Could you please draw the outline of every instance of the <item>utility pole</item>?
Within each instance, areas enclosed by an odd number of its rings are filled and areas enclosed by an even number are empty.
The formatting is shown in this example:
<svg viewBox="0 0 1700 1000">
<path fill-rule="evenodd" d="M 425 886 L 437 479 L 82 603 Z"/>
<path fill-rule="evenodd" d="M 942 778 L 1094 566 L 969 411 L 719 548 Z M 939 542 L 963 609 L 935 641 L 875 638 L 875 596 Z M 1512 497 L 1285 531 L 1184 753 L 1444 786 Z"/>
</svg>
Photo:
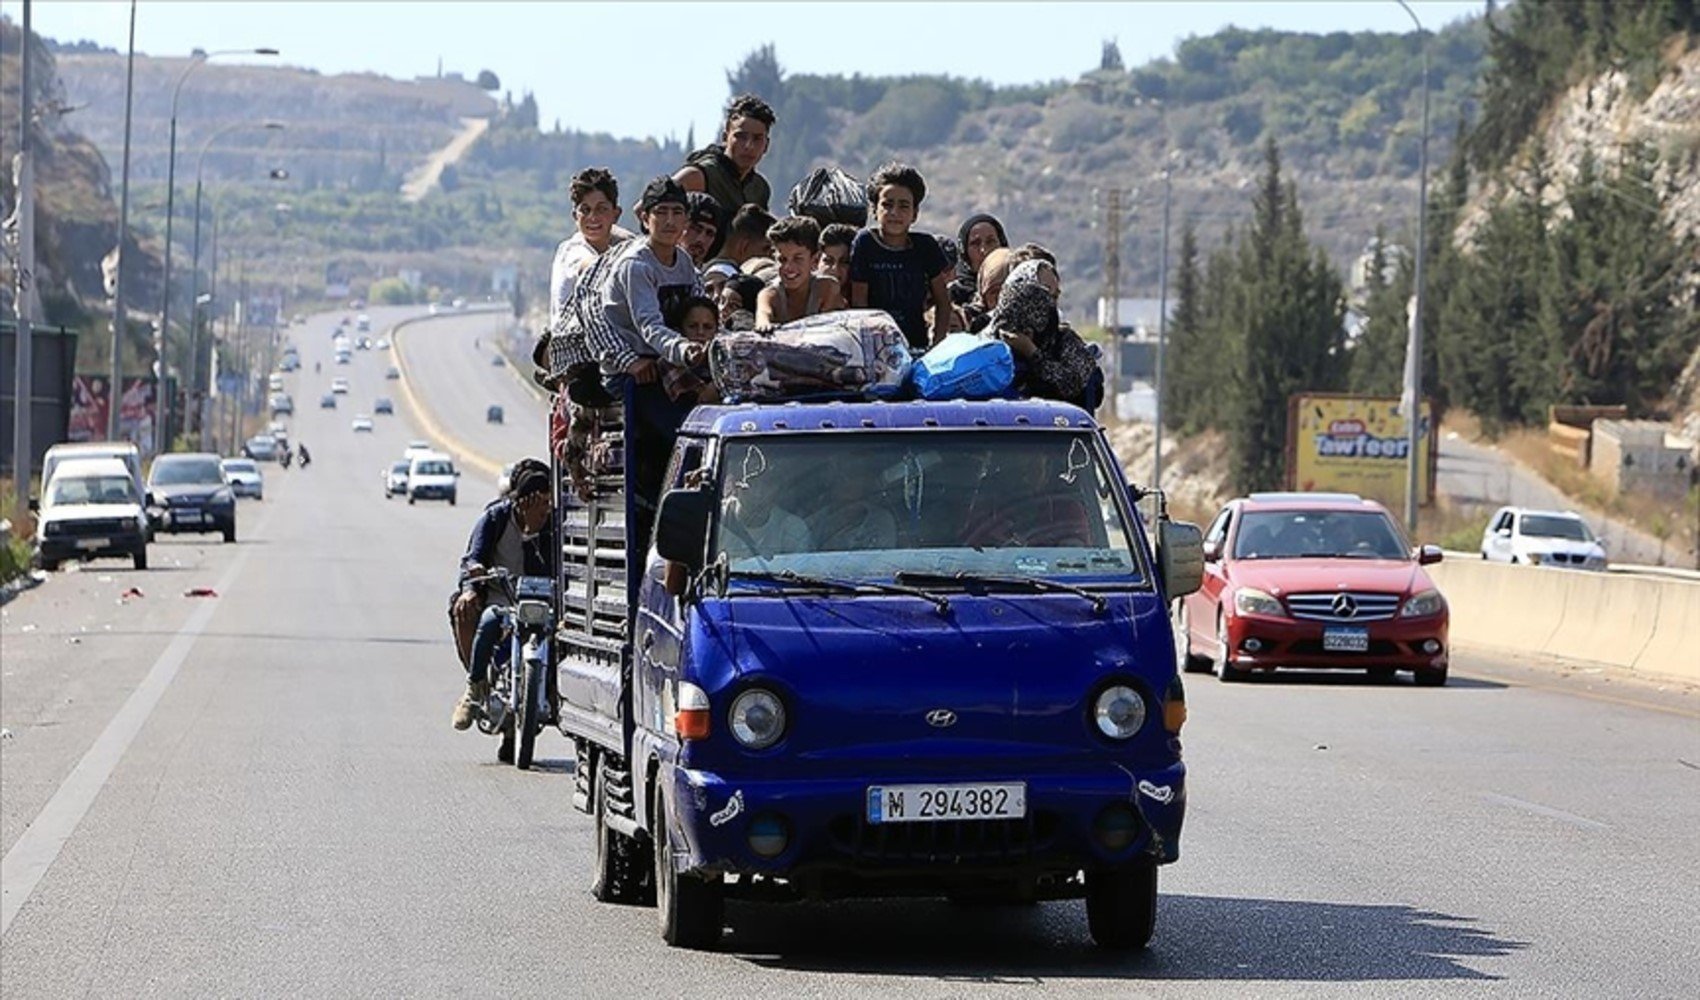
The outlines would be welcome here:
<svg viewBox="0 0 1700 1000">
<path fill-rule="evenodd" d="M 1167 285 L 1169 254 L 1172 161 L 1165 163 L 1163 173 L 1164 189 L 1162 243 L 1160 266 L 1159 312 L 1155 367 L 1156 396 L 1154 425 L 1153 474 L 1152 485 L 1161 489 L 1164 406 L 1164 367 L 1167 319 Z"/>
<path fill-rule="evenodd" d="M 119 437 L 119 408 L 122 392 L 121 347 L 127 321 L 125 311 L 124 284 L 128 219 L 131 142 L 133 99 L 133 79 L 135 44 L 136 0 L 131 0 L 126 81 L 125 114 L 117 262 L 111 347 L 112 354 L 108 392 L 108 439 L 116 441 Z"/>
<path fill-rule="evenodd" d="M 33 300 L 35 296 L 33 173 L 31 158 L 31 75 L 30 70 L 31 0 L 24 0 L 20 52 L 21 141 L 17 158 L 15 199 L 17 250 L 15 265 L 15 309 L 16 313 L 13 478 L 19 521 L 27 514 L 33 459 L 31 416 L 33 400 Z"/>
<path fill-rule="evenodd" d="M 1395 0 L 1409 16 L 1417 28 L 1422 55 L 1422 128 L 1420 145 L 1416 259 L 1414 273 L 1414 292 L 1408 336 L 1404 391 L 1401 402 L 1406 411 L 1408 452 L 1405 509 L 1406 528 L 1415 537 L 1419 497 L 1418 482 L 1421 469 L 1418 445 L 1422 435 L 1423 399 L 1422 391 L 1423 343 L 1424 269 L 1426 250 L 1426 213 L 1427 159 L 1429 128 L 1429 55 L 1425 30 L 1411 7 L 1403 0 Z M 1438 447 L 1437 428 L 1430 428 L 1431 447 Z"/>
<path fill-rule="evenodd" d="M 1104 296 L 1107 303 L 1105 317 L 1114 348 L 1112 356 L 1115 369 L 1107 381 L 1111 388 L 1110 399 L 1113 412 L 1121 374 L 1124 369 L 1123 360 L 1124 340 L 1120 331 L 1120 249 L 1123 227 L 1123 192 L 1119 187 L 1106 191 L 1104 246 Z"/>
</svg>

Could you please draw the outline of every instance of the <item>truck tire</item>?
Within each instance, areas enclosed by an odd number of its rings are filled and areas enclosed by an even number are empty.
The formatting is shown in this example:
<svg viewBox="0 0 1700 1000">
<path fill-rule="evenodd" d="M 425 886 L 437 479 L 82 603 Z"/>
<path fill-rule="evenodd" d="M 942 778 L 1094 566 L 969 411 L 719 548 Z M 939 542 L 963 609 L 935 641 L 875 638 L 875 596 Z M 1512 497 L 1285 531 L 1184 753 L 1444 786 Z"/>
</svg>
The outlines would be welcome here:
<svg viewBox="0 0 1700 1000">
<path fill-rule="evenodd" d="M 1086 903 L 1089 931 L 1095 944 L 1106 950 L 1133 951 L 1144 949 L 1155 930 L 1158 883 L 1156 866 L 1148 861 L 1131 870 L 1088 873 L 1086 881 Z"/>
<path fill-rule="evenodd" d="M 723 930 L 724 904 L 723 884 L 717 875 L 713 880 L 676 873 L 668 809 L 664 795 L 658 794 L 653 818 L 656 898 L 658 918 L 663 939 L 670 946 L 695 950 L 710 950 L 718 944 Z"/>
<path fill-rule="evenodd" d="M 519 770 L 529 770 L 533 764 L 535 743 L 538 734 L 537 699 L 541 674 L 536 663 L 521 655 L 522 664 L 519 680 L 519 695 L 513 724 L 516 738 L 515 765 Z"/>
<path fill-rule="evenodd" d="M 644 891 L 645 861 L 639 844 L 633 839 L 612 829 L 607 822 L 608 803 L 606 754 L 600 756 L 592 799 L 593 803 L 594 845 L 591 894 L 597 901 L 634 905 L 642 902 Z"/>
</svg>

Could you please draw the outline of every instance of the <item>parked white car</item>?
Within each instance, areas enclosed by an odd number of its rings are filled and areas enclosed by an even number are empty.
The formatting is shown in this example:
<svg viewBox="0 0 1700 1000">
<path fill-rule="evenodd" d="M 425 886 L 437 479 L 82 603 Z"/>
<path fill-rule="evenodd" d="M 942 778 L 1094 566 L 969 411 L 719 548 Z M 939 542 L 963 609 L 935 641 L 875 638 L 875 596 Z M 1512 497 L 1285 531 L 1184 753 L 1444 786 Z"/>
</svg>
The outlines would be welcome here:
<svg viewBox="0 0 1700 1000">
<path fill-rule="evenodd" d="M 1527 565 L 1596 570 L 1606 570 L 1608 562 L 1604 548 L 1581 516 L 1573 512 L 1503 507 L 1491 518 L 1482 538 L 1481 553 L 1484 560 Z"/>
<path fill-rule="evenodd" d="M 130 467 L 122 459 L 109 457 L 63 459 L 47 483 L 42 499 L 30 503 L 36 514 L 38 555 L 43 569 L 55 570 L 65 561 L 104 557 L 130 558 L 136 570 L 147 569 L 148 523 Z"/>
</svg>

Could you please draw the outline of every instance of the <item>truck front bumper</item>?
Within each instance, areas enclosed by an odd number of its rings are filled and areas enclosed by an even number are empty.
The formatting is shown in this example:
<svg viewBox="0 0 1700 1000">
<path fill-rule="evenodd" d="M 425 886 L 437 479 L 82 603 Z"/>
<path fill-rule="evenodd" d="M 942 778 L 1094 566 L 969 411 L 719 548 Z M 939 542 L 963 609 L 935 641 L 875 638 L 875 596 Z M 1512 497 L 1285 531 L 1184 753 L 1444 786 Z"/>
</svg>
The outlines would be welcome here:
<svg viewBox="0 0 1700 1000">
<path fill-rule="evenodd" d="M 868 819 L 868 788 L 882 784 L 928 784 L 910 775 L 890 783 L 863 779 L 753 780 L 676 767 L 662 774 L 670 795 L 682 869 L 707 874 L 761 875 L 802 883 L 822 895 L 902 895 L 969 890 L 999 883 L 1050 886 L 1050 898 L 1078 894 L 1057 886 L 1082 870 L 1109 870 L 1178 860 L 1185 806 L 1185 764 L 1139 772 L 1108 763 L 1089 771 L 999 776 L 996 781 L 1019 780 L 1026 784 L 1024 817 L 1008 819 L 966 819 L 876 824 Z M 974 779 L 940 774 L 930 779 L 939 784 L 958 784 Z"/>
</svg>

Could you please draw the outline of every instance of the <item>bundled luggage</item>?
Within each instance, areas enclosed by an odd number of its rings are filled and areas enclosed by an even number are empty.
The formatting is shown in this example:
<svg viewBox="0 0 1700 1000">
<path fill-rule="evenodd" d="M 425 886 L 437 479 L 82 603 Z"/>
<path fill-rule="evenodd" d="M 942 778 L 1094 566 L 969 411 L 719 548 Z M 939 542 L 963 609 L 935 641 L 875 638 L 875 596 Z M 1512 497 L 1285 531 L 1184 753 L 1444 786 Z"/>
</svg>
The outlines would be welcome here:
<svg viewBox="0 0 1700 1000">
<path fill-rule="evenodd" d="M 966 333 L 949 334 L 915 362 L 913 376 L 916 390 L 921 397 L 929 400 L 993 398 L 1007 394 L 1014 381 L 1014 359 L 1009 346 L 1003 341 Z"/>
<path fill-rule="evenodd" d="M 886 312 L 863 309 L 820 314 L 780 326 L 769 334 L 749 333 L 722 334 L 712 342 L 709 359 L 714 382 L 725 402 L 762 402 L 789 399 L 854 396 L 891 397 L 902 391 L 912 362 L 904 333 Z"/>
<path fill-rule="evenodd" d="M 869 207 L 865 186 L 852 176 L 838 168 L 819 167 L 813 170 L 792 189 L 787 201 L 791 215 L 811 217 L 823 227 L 835 223 L 843 223 L 859 228 L 866 225 Z"/>
</svg>

